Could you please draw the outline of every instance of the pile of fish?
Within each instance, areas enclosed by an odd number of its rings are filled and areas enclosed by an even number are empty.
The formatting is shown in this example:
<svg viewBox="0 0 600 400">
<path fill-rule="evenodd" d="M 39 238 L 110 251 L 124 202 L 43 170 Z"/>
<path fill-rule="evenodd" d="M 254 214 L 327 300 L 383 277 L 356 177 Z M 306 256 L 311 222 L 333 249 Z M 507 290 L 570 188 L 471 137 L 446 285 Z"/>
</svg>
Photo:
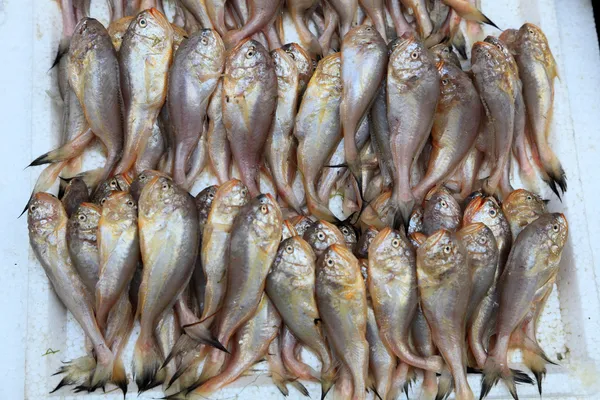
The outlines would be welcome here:
<svg viewBox="0 0 600 400">
<path fill-rule="evenodd" d="M 86 355 L 64 364 L 57 373 L 63 376 L 55 391 L 66 385 L 89 392 L 113 383 L 125 393 L 132 375 L 140 392 L 162 385 L 168 399 L 205 398 L 249 372 L 255 364 L 266 358 L 271 379 L 284 396 L 290 386 L 308 396 L 302 381 L 320 382 L 323 399 L 331 389 L 335 399 L 365 399 L 369 391 L 380 399 L 397 399 L 422 374 L 422 398 L 443 400 L 454 390 L 457 400 L 473 399 L 466 371 L 482 375 L 481 398 L 501 379 L 516 400 L 516 383 L 534 383 L 526 373 L 509 368 L 508 351 L 519 348 L 541 391 L 547 363 L 552 363 L 536 340 L 536 324 L 555 283 L 569 230 L 564 214 L 549 212 L 536 187 L 539 176 L 557 195 L 566 190 L 566 176 L 549 143 L 556 65 L 544 33 L 532 23 L 484 39 L 479 23 L 493 24 L 472 1 L 460 0 L 327 0 L 179 0 L 110 2 L 111 21 L 107 28 L 89 15 L 89 2 L 62 2 L 63 38 L 55 64 L 63 105 L 63 145 L 35 159 L 31 165 L 49 164 L 40 175 L 27 206 L 31 246 L 58 296 L 86 333 Z M 135 323 L 140 325 L 129 375 L 121 357 Z M 92 148 L 106 155 L 102 168 L 83 170 L 84 157 Z M 510 179 L 515 165 L 526 188 L 514 190 Z M 317 355 L 319 369 L 302 360 L 303 348 Z M 60 176 L 60 197 L 47 193 Z"/>
</svg>

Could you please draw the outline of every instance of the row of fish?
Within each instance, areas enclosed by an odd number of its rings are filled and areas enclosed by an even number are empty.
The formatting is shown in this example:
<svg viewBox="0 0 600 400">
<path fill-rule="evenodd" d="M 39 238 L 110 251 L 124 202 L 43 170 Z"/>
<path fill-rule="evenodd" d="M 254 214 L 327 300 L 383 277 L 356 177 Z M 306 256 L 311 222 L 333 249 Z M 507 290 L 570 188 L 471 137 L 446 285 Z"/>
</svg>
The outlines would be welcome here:
<svg viewBox="0 0 600 400">
<path fill-rule="evenodd" d="M 57 390 L 66 385 L 91 392 L 112 382 L 126 394 L 129 378 L 121 358 L 135 322 L 140 322 L 131 371 L 140 392 L 159 386 L 173 399 L 206 397 L 245 374 L 265 357 L 274 384 L 286 396 L 291 386 L 308 396 L 302 381 L 320 381 L 324 398 L 333 386 L 334 399 L 363 399 L 369 390 L 381 399 L 395 399 L 413 383 L 416 371 L 423 371 L 423 397 L 473 399 L 466 377 L 467 366 L 482 375 L 482 398 L 501 379 L 516 399 L 515 383 L 534 383 L 527 374 L 508 368 L 508 349 L 519 347 L 540 388 L 548 359 L 535 338 L 537 320 L 555 282 L 568 228 L 564 215 L 548 213 L 544 202 L 535 192 L 538 175 L 557 195 L 566 190 L 565 174 L 549 143 L 556 65 L 544 33 L 532 23 L 484 39 L 479 23 L 493 24 L 471 1 L 309 1 L 237 0 L 109 2 L 111 14 L 108 28 L 89 15 L 89 2 L 63 1 L 63 40 L 55 63 L 63 106 L 63 145 L 33 160 L 31 166 L 49 164 L 40 175 L 27 206 L 31 245 L 59 298 L 85 331 L 87 355 L 63 365 Z M 83 170 L 83 156 L 98 149 L 106 156 L 103 168 Z M 513 154 L 523 183 L 532 191 L 512 189 Z M 318 371 L 301 359 L 302 348 L 314 353 L 321 363 Z M 46 193 L 61 176 L 60 198 Z M 332 206 L 337 195 L 342 197 L 341 211 Z M 467 60 L 467 42 L 474 42 Z"/>
<path fill-rule="evenodd" d="M 140 392 L 162 384 L 169 398 L 204 398 L 238 378 L 266 356 L 273 382 L 287 395 L 287 383 L 308 395 L 300 380 L 321 382 L 323 398 L 334 385 L 334 399 L 365 398 L 368 389 L 381 398 L 394 399 L 409 387 L 417 369 L 424 372 L 422 395 L 426 398 L 443 398 L 455 389 L 458 400 L 474 398 L 466 378 L 467 366 L 483 374 L 481 397 L 501 378 L 516 399 L 515 383 L 534 383 L 525 373 L 508 368 L 508 349 L 521 348 L 525 363 L 535 374 L 540 390 L 546 363 L 551 363 L 536 340 L 536 323 L 555 281 L 568 232 L 567 222 L 563 214 L 548 213 L 543 199 L 523 189 L 512 192 L 501 206 L 494 197 L 475 192 L 463 209 L 446 188 L 436 189 L 412 215 L 407 230 L 368 226 L 359 231 L 348 223 L 337 225 L 300 215 L 286 219 L 271 194 L 253 197 L 239 179 L 206 188 L 194 198 L 161 172 L 148 170 L 130 184 L 111 178 L 102 197 L 70 208 L 75 199 L 83 199 L 88 191 L 79 179 L 71 182 L 61 201 L 48 193 L 36 193 L 29 207 L 30 242 L 60 299 L 80 323 L 89 341 L 91 354 L 66 364 L 58 372 L 66 374 L 57 387 L 76 384 L 76 391 L 92 391 L 110 381 L 126 392 L 128 380 L 121 357 L 136 318 L 142 327 L 134 348 L 133 371 Z M 314 352 L 322 364 L 319 373 L 298 356 L 302 346 Z"/>
</svg>

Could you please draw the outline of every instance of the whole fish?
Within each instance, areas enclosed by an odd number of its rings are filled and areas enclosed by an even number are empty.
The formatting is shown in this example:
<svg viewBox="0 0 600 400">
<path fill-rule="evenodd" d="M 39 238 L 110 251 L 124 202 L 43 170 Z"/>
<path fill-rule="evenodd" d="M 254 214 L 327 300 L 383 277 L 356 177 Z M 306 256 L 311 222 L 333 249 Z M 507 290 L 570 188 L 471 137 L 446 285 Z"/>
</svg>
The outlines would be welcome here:
<svg viewBox="0 0 600 400">
<path fill-rule="evenodd" d="M 254 0 L 247 3 L 248 5 L 248 19 L 240 29 L 229 30 L 223 37 L 223 40 L 228 50 L 239 45 L 247 38 L 251 37 L 257 33 L 267 30 L 268 26 L 272 21 L 279 10 L 282 0 Z"/>
<path fill-rule="evenodd" d="M 432 148 L 429 158 L 427 170 L 424 177 L 413 189 L 413 194 L 416 199 L 422 199 L 431 188 L 447 179 L 459 165 L 473 147 L 479 131 L 480 119 L 483 109 L 478 93 L 469 76 L 459 68 L 450 63 L 440 62 L 437 66 L 441 81 L 440 94 L 431 134 Z"/>
<path fill-rule="evenodd" d="M 407 221 L 415 202 L 411 189 L 410 178 L 412 167 L 418 158 L 430 132 L 440 91 L 440 81 L 433 57 L 419 40 L 410 35 L 395 40 L 390 46 L 392 50 L 389 61 L 387 79 L 387 109 L 391 140 L 391 151 L 395 166 L 393 197 L 393 203 L 403 220 Z"/>
<path fill-rule="evenodd" d="M 546 37 L 540 28 L 533 24 L 527 22 L 519 29 L 515 43 L 515 56 L 519 69 L 520 77 L 523 84 L 523 96 L 526 106 L 531 138 L 535 144 L 538 158 L 533 158 L 540 165 L 543 178 L 556 193 L 555 185 L 558 185 L 563 193 L 567 190 L 567 185 L 565 173 L 559 160 L 552 150 L 548 142 L 553 113 L 554 93 L 554 80 L 558 75 L 557 66 Z"/>
<path fill-rule="evenodd" d="M 222 79 L 220 79 L 213 93 L 208 106 L 207 113 L 209 124 L 206 134 L 208 155 L 210 164 L 218 180 L 222 184 L 228 181 L 230 176 L 231 162 L 231 151 L 229 142 L 227 138 L 227 132 L 223 120 L 222 108 L 223 96 Z"/>
<path fill-rule="evenodd" d="M 358 261 L 343 244 L 334 244 L 321 255 L 317 263 L 316 280 L 316 298 L 319 311 L 326 333 L 327 341 L 332 347 L 336 356 L 343 364 L 352 378 L 352 383 L 354 394 L 354 399 L 366 399 L 366 381 L 368 377 L 368 362 L 369 354 L 368 343 L 366 339 L 367 319 L 367 302 L 365 285 Z"/>
<path fill-rule="evenodd" d="M 386 346 L 402 361 L 408 364 L 424 370 L 440 372 L 443 365 L 441 357 L 435 356 L 425 358 L 418 355 L 410 348 L 409 341 L 411 324 L 417 309 L 418 299 L 416 264 L 415 255 L 411 245 L 405 235 L 388 227 L 380 231 L 369 247 L 368 287 L 381 337 Z"/>
<path fill-rule="evenodd" d="M 99 261 L 97 241 L 97 231 L 102 209 L 93 203 L 82 203 L 70 217 L 66 229 L 68 253 L 79 276 L 91 295 L 95 297 L 95 289 L 99 274 Z"/>
<path fill-rule="evenodd" d="M 339 20 L 339 33 L 342 38 L 346 36 L 353 26 L 353 22 L 358 8 L 358 0 L 332 0 L 327 2 L 332 6 L 338 16 Z"/>
<path fill-rule="evenodd" d="M 319 220 L 312 223 L 305 231 L 303 237 L 306 242 L 311 246 L 317 257 L 319 257 L 328 248 L 332 245 L 335 244 L 345 245 L 345 237 L 336 226 L 323 220 Z"/>
<path fill-rule="evenodd" d="M 169 70 L 168 83 L 167 105 L 169 109 L 169 116 L 173 131 L 175 151 L 173 175 L 175 183 L 182 185 L 186 180 L 186 168 L 188 160 L 201 135 L 209 101 L 216 87 L 224 68 L 225 58 L 225 47 L 218 33 L 210 29 L 203 29 L 190 36 L 179 48 L 173 58 L 173 64 Z"/>
<path fill-rule="evenodd" d="M 118 62 L 117 55 L 107 31 L 99 21 L 89 18 L 80 20 L 71 39 L 69 50 L 69 82 L 80 103 L 87 121 L 91 129 L 105 147 L 107 152 L 107 158 L 104 166 L 97 175 L 92 177 L 89 185 L 94 188 L 111 174 L 121 154 L 123 148 L 122 101 L 119 77 L 120 68 Z"/>
<path fill-rule="evenodd" d="M 62 203 L 69 218 L 77 210 L 80 204 L 89 201 L 89 194 L 87 186 L 84 181 L 84 180 L 79 177 L 75 177 L 69 181 L 64 189 L 64 193 L 61 198 Z"/>
<path fill-rule="evenodd" d="M 237 379 L 265 355 L 271 342 L 278 335 L 281 324 L 281 318 L 272 303 L 266 295 L 262 295 L 249 318 L 241 325 L 235 336 L 235 348 L 223 371 L 188 393 L 193 396 L 200 396 L 205 397 L 211 394 Z"/>
<path fill-rule="evenodd" d="M 506 198 L 502 204 L 502 210 L 510 226 L 512 236 L 515 240 L 521 231 L 528 225 L 540 216 L 547 213 L 546 201 L 536 194 L 523 189 L 518 189 L 513 192 Z"/>
<path fill-rule="evenodd" d="M 515 91 L 518 90 L 517 80 L 511 67 L 503 53 L 493 44 L 485 42 L 476 42 L 472 49 L 472 69 L 475 79 L 475 84 L 480 94 L 488 118 L 491 124 L 494 139 L 493 150 L 493 163 L 490 175 L 486 180 L 483 187 L 484 191 L 489 194 L 495 194 L 502 180 L 506 165 L 510 161 L 512 141 L 514 134 L 515 112 L 516 107 L 515 100 Z"/>
<path fill-rule="evenodd" d="M 432 189 L 425 199 L 425 204 L 423 212 L 423 223 L 422 232 L 428 236 L 440 229 L 445 229 L 451 231 L 456 231 L 460 227 L 462 214 L 460 206 L 447 189 L 443 187 Z"/>
<path fill-rule="evenodd" d="M 342 121 L 342 131 L 344 139 L 345 160 L 359 184 L 359 187 L 362 191 L 361 168 L 358 148 L 355 139 L 356 132 L 369 109 L 377 93 L 380 84 L 384 77 L 388 59 L 386 43 L 376 29 L 368 25 L 361 25 L 350 30 L 344 37 L 342 42 L 341 57 L 342 100 L 340 106 L 340 117 Z"/>
<path fill-rule="evenodd" d="M 259 43 L 253 40 L 245 40 L 231 50 L 225 64 L 225 73 L 223 81 L 223 99 L 222 106 L 223 120 L 234 159 L 239 168 L 242 182 L 247 186 L 251 195 L 256 197 L 260 192 L 258 178 L 260 161 L 275 112 L 277 103 L 277 79 L 273 62 L 266 49 Z"/>
<path fill-rule="evenodd" d="M 177 186 L 168 178 L 161 176 L 155 176 L 144 186 L 139 199 L 139 214 L 138 219 L 141 256 L 144 265 L 142 282 L 140 287 L 137 314 L 140 319 L 141 330 L 134 349 L 133 370 L 139 392 L 144 391 L 161 383 L 164 379 L 164 373 L 157 374 L 163 361 L 153 332 L 164 311 L 172 306 L 177 298 L 184 290 L 192 275 L 197 255 L 199 238 L 197 209 L 193 197 Z M 171 251 L 163 251 L 167 247 Z"/>
<path fill-rule="evenodd" d="M 265 194 L 256 197 L 241 208 L 232 225 L 229 251 L 227 288 L 220 312 L 218 328 L 218 340 L 227 348 L 234 333 L 247 321 L 252 317 L 259 304 L 269 269 L 276 255 L 277 249 L 281 238 L 283 218 L 279 207 L 271 195 Z M 204 365 L 200 379 L 202 381 L 215 376 L 223 364 L 225 353 L 221 352 L 211 351 Z"/>
<path fill-rule="evenodd" d="M 322 335 L 319 313 L 315 296 L 315 270 L 316 256 L 308 243 L 298 236 L 294 236 L 283 241 L 280 245 L 266 282 L 266 292 L 277 308 L 285 324 L 298 340 L 313 350 L 322 362 L 321 373 L 322 397 L 324 397 L 332 386 L 335 375 L 335 367 L 332 363 L 331 355 Z"/>
<path fill-rule="evenodd" d="M 425 317 L 430 327 L 433 340 L 444 359 L 452 375 L 457 399 L 466 400 L 475 399 L 466 377 L 466 366 L 467 362 L 465 345 L 466 323 L 466 316 L 471 290 L 470 274 L 466 250 L 454 234 L 446 230 L 442 229 L 432 234 L 417 251 L 417 277 L 422 309 Z"/>
<path fill-rule="evenodd" d="M 137 157 L 139 157 L 152 133 L 155 122 L 166 98 L 168 71 L 172 59 L 173 45 L 173 29 L 162 13 L 152 7 L 151 9 L 140 12 L 130 24 L 124 36 L 119 53 L 119 65 L 125 112 L 125 145 L 123 155 L 116 169 L 116 173 L 128 172 L 134 165 Z"/>
<path fill-rule="evenodd" d="M 498 285 L 499 295 L 499 304 L 496 329 L 497 335 L 497 340 L 486 361 L 483 371 L 481 398 L 485 397 L 498 380 L 502 379 L 515 399 L 517 398 L 515 382 L 521 380 L 524 374 L 510 370 L 508 366 L 507 353 L 511 335 L 526 316 L 536 296 L 537 292 L 550 282 L 554 281 L 558 272 L 562 252 L 568 236 L 568 224 L 564 215 L 559 213 L 552 213 L 541 216 L 525 228 L 519 235 L 512 248 L 503 273 L 500 278 Z"/>
<path fill-rule="evenodd" d="M 228 278 L 227 274 L 229 254 L 229 246 L 233 223 L 240 211 L 249 201 L 248 189 L 238 180 L 230 180 L 219 187 L 215 194 L 202 234 L 202 240 L 200 254 L 202 267 L 206 281 L 203 302 L 204 306 L 200 321 L 208 330 L 225 296 Z"/>
<path fill-rule="evenodd" d="M 101 329 L 105 330 L 111 309 L 115 306 L 122 294 L 126 291 L 137 267 L 140 256 L 137 220 L 137 206 L 131 195 L 126 192 L 114 192 L 106 200 L 102 207 L 101 217 L 99 221 L 97 237 L 99 261 L 99 279 L 96 285 L 95 294 L 95 305 L 96 319 Z"/>
<path fill-rule="evenodd" d="M 421 38 L 424 39 L 428 37 L 431 33 L 433 29 L 432 22 L 427 11 L 425 0 L 401 0 L 401 2 L 406 8 L 411 10 L 416 22 L 418 32 Z"/>
<path fill-rule="evenodd" d="M 71 312 L 90 340 L 93 346 L 95 357 L 95 366 L 83 385 L 86 389 L 93 390 L 99 387 L 103 387 L 112 378 L 114 358 L 99 328 L 94 315 L 94 307 L 91 295 L 79 276 L 69 256 L 67 245 L 66 227 L 68 218 L 60 201 L 49 193 L 35 193 L 28 207 L 28 225 L 30 244 L 38 260 L 44 269 L 54 290 L 65 307 Z M 70 382 L 71 364 L 60 371 L 67 372 L 67 376 L 61 381 L 56 389 Z M 123 382 L 113 382 L 121 386 Z M 80 363 L 75 363 L 71 366 L 75 367 Z"/>
<path fill-rule="evenodd" d="M 340 53 L 335 53 L 321 60 L 309 83 L 301 103 L 295 122 L 294 134 L 299 141 L 297 153 L 298 167 L 302 174 L 308 209 L 310 214 L 317 218 L 332 222 L 336 221 L 336 217 L 320 199 L 317 193 L 316 186 L 318 175 L 338 143 L 341 137 L 340 106 L 342 90 Z"/>
<path fill-rule="evenodd" d="M 301 203 L 297 198 L 291 185 L 290 170 L 295 171 L 293 167 L 295 163 L 294 157 L 296 152 L 296 139 L 292 134 L 296 115 L 299 93 L 299 73 L 296 64 L 286 51 L 281 48 L 271 52 L 277 78 L 277 105 L 275 115 L 266 144 L 266 159 L 276 185 L 278 193 L 285 202 L 298 213 L 302 214 Z"/>
</svg>

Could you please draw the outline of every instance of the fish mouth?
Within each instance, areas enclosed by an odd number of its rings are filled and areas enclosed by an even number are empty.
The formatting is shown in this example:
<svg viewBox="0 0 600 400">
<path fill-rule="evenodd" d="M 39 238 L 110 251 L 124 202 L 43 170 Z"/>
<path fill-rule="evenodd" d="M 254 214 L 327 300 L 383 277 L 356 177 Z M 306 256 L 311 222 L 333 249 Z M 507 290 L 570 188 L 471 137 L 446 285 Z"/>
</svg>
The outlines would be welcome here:
<svg viewBox="0 0 600 400">
<path fill-rule="evenodd" d="M 148 10 L 149 14 L 154 18 L 155 18 L 158 23 L 167 31 L 171 30 L 172 32 L 172 28 L 170 24 L 164 15 L 157 9 L 153 7 Z"/>
<path fill-rule="evenodd" d="M 160 177 L 161 179 L 161 176 L 160 176 L 155 176 L 148 182 L 147 186 L 151 186 L 157 183 Z"/>
<path fill-rule="evenodd" d="M 465 210 L 463 220 L 467 223 L 473 219 L 476 213 L 480 210 L 483 205 L 485 201 L 485 197 L 480 196 L 472 199 Z"/>
<path fill-rule="evenodd" d="M 440 72 L 442 71 L 445 64 L 446 63 L 442 60 L 441 60 L 437 62 L 436 65 L 437 70 Z"/>
<path fill-rule="evenodd" d="M 346 262 L 352 262 L 354 257 L 355 258 L 345 244 L 334 244 L 330 246 L 329 250 L 335 253 Z"/>
<path fill-rule="evenodd" d="M 243 183 L 239 180 L 235 179 L 231 179 L 220 186 L 219 189 L 221 189 L 227 191 L 232 189 L 237 186 L 241 186 L 242 184 Z"/>
<path fill-rule="evenodd" d="M 568 222 L 566 217 L 563 213 L 559 213 L 558 218 L 559 222 L 566 228 L 568 229 Z"/>
<path fill-rule="evenodd" d="M 440 229 L 429 236 L 425 243 L 421 247 L 431 248 L 435 246 L 449 233 L 448 231 L 444 229 Z"/>
<path fill-rule="evenodd" d="M 457 236 L 461 239 L 469 235 L 472 235 L 482 230 L 486 227 L 483 223 L 478 222 L 476 223 L 472 223 L 465 226 L 457 232 Z"/>
<path fill-rule="evenodd" d="M 391 227 L 386 227 L 380 231 L 372 240 L 371 245 L 374 248 L 378 247 L 378 246 L 386 240 L 392 232 L 393 232 Z"/>
<path fill-rule="evenodd" d="M 312 248 L 308 242 L 307 242 L 299 236 L 293 236 L 291 239 L 296 243 L 297 243 L 304 253 L 311 254 L 315 255 L 314 254 L 314 252 Z"/>
<path fill-rule="evenodd" d="M 100 213 L 101 213 L 102 209 L 101 207 L 94 203 L 84 202 L 79 205 L 81 206 L 92 209 Z"/>
</svg>

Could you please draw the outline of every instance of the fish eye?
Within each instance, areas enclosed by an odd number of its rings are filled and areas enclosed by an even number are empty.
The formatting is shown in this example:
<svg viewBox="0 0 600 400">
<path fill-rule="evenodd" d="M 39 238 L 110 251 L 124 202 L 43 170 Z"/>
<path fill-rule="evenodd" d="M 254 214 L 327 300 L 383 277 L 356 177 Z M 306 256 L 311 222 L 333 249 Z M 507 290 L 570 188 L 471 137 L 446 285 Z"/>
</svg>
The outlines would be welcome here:
<svg viewBox="0 0 600 400">
<path fill-rule="evenodd" d="M 440 205 L 442 206 L 440 207 L 447 208 L 448 206 L 448 205 L 446 201 L 445 200 L 441 200 Z"/>
<path fill-rule="evenodd" d="M 162 188 L 163 190 L 167 190 L 169 188 L 169 184 L 167 183 L 163 183 Z"/>
<path fill-rule="evenodd" d="M 447 246 L 445 246 L 443 250 L 445 252 L 443 253 L 449 254 L 451 252 L 451 248 L 448 244 Z"/>
<path fill-rule="evenodd" d="M 267 214 L 269 211 L 269 210 L 268 206 L 263 204 L 260 209 L 263 214 Z"/>
<path fill-rule="evenodd" d="M 367 28 L 365 29 L 367 32 L 371 32 L 372 31 L 372 27 L 371 26 L 367 26 L 369 27 L 365 27 Z"/>
<path fill-rule="evenodd" d="M 245 189 L 241 189 L 241 195 L 245 197 L 247 194 L 247 189 L 243 188 Z"/>
<path fill-rule="evenodd" d="M 313 69 L 314 67 L 315 69 L 318 64 L 316 60 L 312 60 Z"/>
<path fill-rule="evenodd" d="M 559 230 L 559 226 L 558 224 L 554 224 L 552 227 L 552 228 L 554 232 L 558 232 Z"/>
<path fill-rule="evenodd" d="M 134 206 L 134 202 L 132 200 L 128 200 L 130 201 L 127 201 L 127 205 L 131 207 Z"/>
<path fill-rule="evenodd" d="M 200 40 L 203 45 L 207 45 L 208 43 L 208 39 L 206 37 L 202 37 L 202 39 Z"/>
<path fill-rule="evenodd" d="M 33 205 L 30 206 L 30 211 L 32 212 L 36 210 L 37 208 L 37 206 Z"/>
<path fill-rule="evenodd" d="M 485 55 L 485 56 L 487 59 L 491 59 L 491 54 L 486 52 Z"/>
<path fill-rule="evenodd" d="M 341 231 L 344 235 L 348 235 L 349 233 L 347 228 L 346 227 L 342 227 L 341 230 Z"/>
<path fill-rule="evenodd" d="M 491 217 L 495 217 L 497 215 L 497 211 L 496 210 L 492 208 L 492 209 L 489 210 L 489 214 Z"/>
<path fill-rule="evenodd" d="M 442 79 L 441 83 L 444 85 L 448 85 L 449 81 L 449 80 L 445 78 L 446 79 Z"/>
<path fill-rule="evenodd" d="M 392 245 L 394 248 L 398 248 L 400 245 L 400 241 L 396 238 L 392 240 Z"/>
<path fill-rule="evenodd" d="M 327 263 L 328 266 L 332 266 L 334 265 L 334 261 L 331 259 L 327 259 L 326 263 Z"/>
<path fill-rule="evenodd" d="M 322 232 L 318 232 L 317 237 L 318 239 L 322 241 L 325 240 L 325 234 Z"/>
<path fill-rule="evenodd" d="M 479 241 L 479 243 L 483 245 L 487 243 L 487 239 L 484 237 L 480 237 L 478 241 Z"/>
<path fill-rule="evenodd" d="M 99 202 L 101 203 L 99 204 L 104 205 L 107 199 L 106 197 L 104 198 Z"/>
<path fill-rule="evenodd" d="M 418 59 L 419 55 L 420 54 L 416 51 L 413 51 L 410 56 L 411 56 L 411 58 L 415 60 Z"/>
<path fill-rule="evenodd" d="M 110 185 L 111 188 L 117 188 L 118 186 L 118 182 L 115 180 L 111 180 Z"/>
<path fill-rule="evenodd" d="M 448 47 L 444 47 L 442 51 L 442 53 L 447 54 L 449 54 L 450 50 Z"/>
<path fill-rule="evenodd" d="M 215 195 L 213 194 L 215 193 L 210 192 L 208 195 L 209 198 L 212 199 L 213 199 Z"/>
<path fill-rule="evenodd" d="M 146 176 L 144 175 L 140 175 L 139 178 L 140 181 L 144 181 L 146 180 Z"/>
<path fill-rule="evenodd" d="M 251 58 L 256 54 L 255 47 L 253 46 L 251 46 L 247 52 L 246 54 L 246 58 Z"/>
<path fill-rule="evenodd" d="M 139 26 L 143 28 L 145 28 L 147 25 L 147 20 L 145 18 L 141 18 L 138 22 Z"/>
<path fill-rule="evenodd" d="M 532 29 L 528 29 L 528 31 L 530 34 L 534 34 L 534 31 Z"/>
<path fill-rule="evenodd" d="M 292 254 L 293 252 L 293 246 L 289 245 L 285 247 L 285 249 L 287 253 Z"/>
<path fill-rule="evenodd" d="M 533 200 L 532 199 L 532 196 L 530 195 L 529 195 L 525 198 L 529 201 Z"/>
<path fill-rule="evenodd" d="M 79 213 L 78 218 L 80 221 L 84 221 L 86 220 L 86 216 L 82 214 L 80 214 Z"/>
</svg>

